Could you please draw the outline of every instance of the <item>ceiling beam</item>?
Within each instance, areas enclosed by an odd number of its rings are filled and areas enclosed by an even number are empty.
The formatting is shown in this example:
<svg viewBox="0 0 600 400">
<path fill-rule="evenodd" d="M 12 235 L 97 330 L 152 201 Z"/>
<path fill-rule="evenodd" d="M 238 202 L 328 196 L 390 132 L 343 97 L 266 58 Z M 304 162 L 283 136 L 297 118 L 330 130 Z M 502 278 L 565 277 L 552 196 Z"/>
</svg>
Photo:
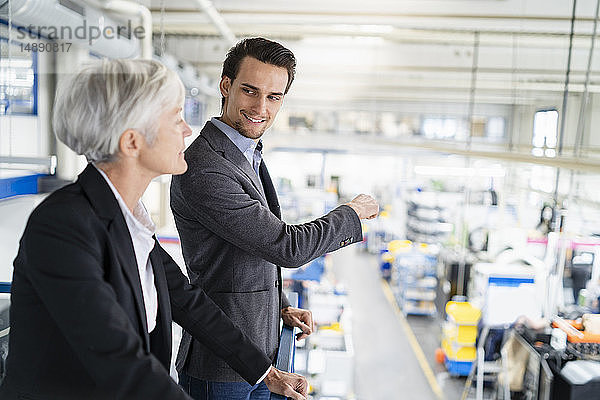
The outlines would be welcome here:
<svg viewBox="0 0 600 400">
<path fill-rule="evenodd" d="M 484 150 L 474 149 L 468 150 L 462 147 L 465 143 L 455 142 L 442 143 L 431 140 L 388 139 L 370 135 L 347 135 L 316 133 L 304 134 L 286 134 L 277 132 L 270 134 L 266 150 L 276 150 L 280 148 L 309 149 L 314 147 L 313 143 L 319 143 L 319 148 L 325 150 L 330 149 L 337 152 L 381 154 L 411 149 L 421 150 L 445 154 L 453 154 L 468 157 L 488 159 L 548 166 L 558 168 L 563 168 L 581 172 L 600 173 L 600 159 L 564 156 L 556 157 L 536 157 L 529 153 L 523 152 L 510 152 L 502 145 L 496 146 L 497 150 Z"/>
</svg>

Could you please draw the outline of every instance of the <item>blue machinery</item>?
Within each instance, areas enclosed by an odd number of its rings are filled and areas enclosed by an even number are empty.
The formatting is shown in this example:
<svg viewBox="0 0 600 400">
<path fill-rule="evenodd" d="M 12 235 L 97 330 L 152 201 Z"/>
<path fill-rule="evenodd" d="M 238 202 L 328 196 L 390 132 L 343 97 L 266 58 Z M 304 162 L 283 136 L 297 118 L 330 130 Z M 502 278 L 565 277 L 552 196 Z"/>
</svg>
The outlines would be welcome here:
<svg viewBox="0 0 600 400">
<path fill-rule="evenodd" d="M 10 293 L 11 283 L 9 282 L 0 282 L 0 293 Z"/>
<path fill-rule="evenodd" d="M 280 336 L 279 349 L 276 364 L 276 368 L 287 372 L 294 372 L 294 359 L 295 351 L 294 328 L 284 325 Z M 293 292 L 287 295 L 289 302 L 293 307 L 297 307 L 298 299 L 297 293 Z M 289 398 L 276 394 L 271 394 L 270 399 L 273 400 L 286 400 Z"/>
<path fill-rule="evenodd" d="M 30 175 L 10 177 L 11 178 L 0 178 L 0 199 L 19 195 L 32 194 L 38 193 L 38 178 L 46 175 L 40 174 L 30 174 Z"/>
</svg>

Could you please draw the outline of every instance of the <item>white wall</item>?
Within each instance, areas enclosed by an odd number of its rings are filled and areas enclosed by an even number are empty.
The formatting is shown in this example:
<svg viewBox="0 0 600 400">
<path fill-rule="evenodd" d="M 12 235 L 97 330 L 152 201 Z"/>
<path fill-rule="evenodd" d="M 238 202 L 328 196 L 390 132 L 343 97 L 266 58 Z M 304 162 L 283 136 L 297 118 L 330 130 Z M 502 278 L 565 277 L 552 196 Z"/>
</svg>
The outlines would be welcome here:
<svg viewBox="0 0 600 400">
<path fill-rule="evenodd" d="M 15 198 L 0 201 L 0 219 L 2 222 L 0 225 L 0 282 L 8 282 L 12 281 L 12 265 L 17 253 L 19 246 L 19 241 L 23 232 L 30 213 L 42 200 L 44 196 L 37 195 L 33 196 L 22 196 Z"/>
</svg>

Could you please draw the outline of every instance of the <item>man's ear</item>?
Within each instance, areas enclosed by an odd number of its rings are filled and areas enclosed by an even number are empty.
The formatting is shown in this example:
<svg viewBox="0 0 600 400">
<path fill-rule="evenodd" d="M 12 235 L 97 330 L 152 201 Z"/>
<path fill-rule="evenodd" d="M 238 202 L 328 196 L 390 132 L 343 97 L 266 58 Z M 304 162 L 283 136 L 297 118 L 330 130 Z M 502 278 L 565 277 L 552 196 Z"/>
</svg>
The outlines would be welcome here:
<svg viewBox="0 0 600 400">
<path fill-rule="evenodd" d="M 219 88 L 221 93 L 223 97 L 228 97 L 232 82 L 230 78 L 226 76 L 223 76 L 220 82 Z"/>
<path fill-rule="evenodd" d="M 119 149 L 121 154 L 126 157 L 137 157 L 141 148 L 143 138 L 141 134 L 135 130 L 131 129 L 128 129 L 122 133 L 119 142 Z"/>
</svg>

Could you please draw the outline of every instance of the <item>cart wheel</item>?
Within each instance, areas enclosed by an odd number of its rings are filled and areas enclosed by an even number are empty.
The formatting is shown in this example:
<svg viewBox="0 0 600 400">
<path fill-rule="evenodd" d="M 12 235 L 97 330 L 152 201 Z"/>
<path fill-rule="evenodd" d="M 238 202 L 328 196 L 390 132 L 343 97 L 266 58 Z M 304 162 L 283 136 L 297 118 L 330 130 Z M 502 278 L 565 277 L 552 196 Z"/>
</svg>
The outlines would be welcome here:
<svg viewBox="0 0 600 400">
<path fill-rule="evenodd" d="M 435 351 L 435 359 L 437 363 L 442 364 L 445 362 L 445 354 L 443 350 L 444 349 L 438 348 Z"/>
</svg>

